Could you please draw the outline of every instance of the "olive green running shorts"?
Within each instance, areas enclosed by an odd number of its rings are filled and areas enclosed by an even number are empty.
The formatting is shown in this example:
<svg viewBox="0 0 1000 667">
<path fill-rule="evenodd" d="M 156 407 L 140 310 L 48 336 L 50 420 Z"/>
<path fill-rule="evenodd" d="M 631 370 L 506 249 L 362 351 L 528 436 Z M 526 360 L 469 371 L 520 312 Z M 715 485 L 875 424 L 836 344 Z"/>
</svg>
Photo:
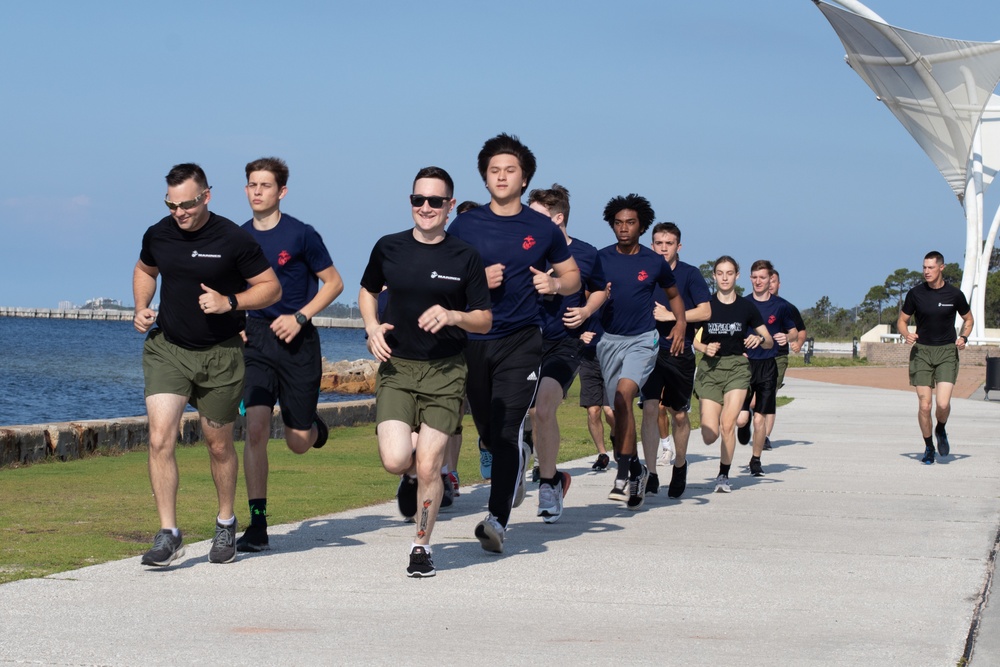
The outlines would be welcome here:
<svg viewBox="0 0 1000 667">
<path fill-rule="evenodd" d="M 748 359 L 741 355 L 714 357 L 703 356 L 698 366 L 698 371 L 695 378 L 695 391 L 700 399 L 713 401 L 721 405 L 724 403 L 724 395 L 730 391 L 749 388 L 751 375 Z"/>
<path fill-rule="evenodd" d="M 143 347 L 144 396 L 148 397 L 157 394 L 173 394 L 187 397 L 191 406 L 198 410 L 201 416 L 222 424 L 232 423 L 236 420 L 243 391 L 244 373 L 243 342 L 239 335 L 204 350 L 190 350 L 167 341 L 161 329 L 157 328 L 148 334 Z"/>
<path fill-rule="evenodd" d="M 953 344 L 934 346 L 914 343 L 910 353 L 909 368 L 909 378 L 911 386 L 920 386 L 935 387 L 936 383 L 941 382 L 954 384 L 957 379 L 959 368 L 959 355 L 957 347 Z"/>
<path fill-rule="evenodd" d="M 466 388 L 467 370 L 464 355 L 460 354 L 448 358 L 424 361 L 392 358 L 380 364 L 376 380 L 376 425 L 385 421 L 400 421 L 408 424 L 417 432 L 422 423 L 449 435 L 455 433 L 461 423 L 463 402 Z"/>
</svg>

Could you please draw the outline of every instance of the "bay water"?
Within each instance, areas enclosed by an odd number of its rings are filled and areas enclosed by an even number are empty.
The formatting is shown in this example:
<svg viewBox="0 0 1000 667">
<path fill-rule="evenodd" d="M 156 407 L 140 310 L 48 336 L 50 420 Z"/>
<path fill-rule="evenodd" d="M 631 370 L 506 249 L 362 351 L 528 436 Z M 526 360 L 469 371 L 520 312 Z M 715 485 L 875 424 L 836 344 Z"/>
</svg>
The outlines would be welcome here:
<svg viewBox="0 0 1000 667">
<path fill-rule="evenodd" d="M 145 415 L 141 359 L 144 335 L 135 331 L 131 322 L 45 319 L 0 317 L 0 426 L 94 419 L 107 419 Z M 323 356 L 329 361 L 372 359 L 366 347 L 363 329 L 319 328 Z M 321 402 L 361 399 L 356 395 L 322 394 Z"/>
</svg>

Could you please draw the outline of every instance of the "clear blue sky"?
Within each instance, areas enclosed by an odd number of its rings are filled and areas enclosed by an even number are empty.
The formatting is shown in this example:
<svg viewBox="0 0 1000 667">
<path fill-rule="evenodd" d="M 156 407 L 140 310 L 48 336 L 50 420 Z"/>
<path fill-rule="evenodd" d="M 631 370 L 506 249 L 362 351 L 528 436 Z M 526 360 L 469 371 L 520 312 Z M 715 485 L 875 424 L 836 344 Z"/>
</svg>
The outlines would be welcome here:
<svg viewBox="0 0 1000 667">
<path fill-rule="evenodd" d="M 729 253 L 744 265 L 742 284 L 747 286 L 751 261 L 769 257 L 782 273 L 784 296 L 805 309 L 827 294 L 837 306 L 852 307 L 897 267 L 919 268 L 924 253 L 933 248 L 961 264 L 965 237 L 963 211 L 929 159 L 843 60 L 842 44 L 811 0 L 656 2 L 170 2 L 19 2 L 6 5 L 0 31 L 3 88 L 0 183 L 0 225 L 5 253 L 0 263 L 0 305 L 53 307 L 104 295 L 132 304 L 131 277 L 143 231 L 166 213 L 164 176 L 172 164 L 193 160 L 203 165 L 213 186 L 212 210 L 241 223 L 249 217 L 242 167 L 252 158 L 273 154 L 287 159 L 292 175 L 282 209 L 314 225 L 322 234 L 347 285 L 341 302 L 355 301 L 362 269 L 377 237 L 412 225 L 407 195 L 416 170 L 434 163 L 454 175 L 459 200 L 488 198 L 474 162 L 484 140 L 502 131 L 516 134 L 534 150 L 539 166 L 532 188 L 564 183 L 573 195 L 569 232 L 602 248 L 614 239 L 599 214 L 609 197 L 634 191 L 649 197 L 660 221 L 676 221 L 683 230 L 682 259 L 695 264 Z M 871 0 L 868 5 L 891 23 L 920 32 L 980 41 L 1000 40 L 996 1 Z"/>
</svg>

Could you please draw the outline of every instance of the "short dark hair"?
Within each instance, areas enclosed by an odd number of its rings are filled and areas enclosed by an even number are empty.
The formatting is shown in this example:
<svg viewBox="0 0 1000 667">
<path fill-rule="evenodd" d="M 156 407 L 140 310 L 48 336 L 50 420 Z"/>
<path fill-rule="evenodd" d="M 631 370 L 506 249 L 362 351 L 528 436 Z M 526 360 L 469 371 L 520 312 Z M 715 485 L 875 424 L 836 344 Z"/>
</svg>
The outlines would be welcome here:
<svg viewBox="0 0 1000 667">
<path fill-rule="evenodd" d="M 286 187 L 289 175 L 289 170 L 286 163 L 282 159 L 275 157 L 263 157 L 248 163 L 245 168 L 246 178 L 249 180 L 251 173 L 258 171 L 266 171 L 271 173 L 275 178 L 276 184 L 280 187 Z"/>
<path fill-rule="evenodd" d="M 545 206 L 550 212 L 550 216 L 561 212 L 564 217 L 564 224 L 568 223 L 570 208 L 570 195 L 567 189 L 555 182 L 549 189 L 537 189 L 533 190 L 529 193 L 528 202 L 530 207 L 531 203 L 537 202 Z"/>
<path fill-rule="evenodd" d="M 667 233 L 672 234 L 676 237 L 678 244 L 681 242 L 681 230 L 674 222 L 662 222 L 657 224 L 653 227 L 652 234 L 654 236 L 660 233 Z"/>
<path fill-rule="evenodd" d="M 425 178 L 442 180 L 446 185 L 447 197 L 452 198 L 454 191 L 454 186 L 453 179 L 445 169 L 434 166 L 429 166 L 420 169 L 414 179 L 413 185 L 415 185 L 416 181 Z"/>
<path fill-rule="evenodd" d="M 203 189 L 208 189 L 207 176 L 200 166 L 194 163 L 183 163 L 175 165 L 171 168 L 166 177 L 166 182 L 168 187 L 173 187 L 178 186 L 190 179 L 194 179 L 196 184 Z"/>
<path fill-rule="evenodd" d="M 491 159 L 497 155 L 504 154 L 512 155 L 517 158 L 523 173 L 526 187 L 530 182 L 536 171 L 536 160 L 532 152 L 522 143 L 516 135 L 501 133 L 485 142 L 478 156 L 478 169 L 484 182 L 486 181 L 486 173 Z"/>
<path fill-rule="evenodd" d="M 935 251 L 931 251 L 925 255 L 924 259 L 934 259 L 938 263 L 943 265 L 945 263 L 942 253 Z"/>
<path fill-rule="evenodd" d="M 716 259 L 713 265 L 713 272 L 717 269 L 720 264 L 728 262 L 732 264 L 737 274 L 738 274 L 740 270 L 738 262 L 732 257 L 727 255 L 723 255 Z"/>
<path fill-rule="evenodd" d="M 645 197 L 633 193 L 626 196 L 618 196 L 610 199 L 605 208 L 603 216 L 606 222 L 613 228 L 615 216 L 621 211 L 628 209 L 636 212 L 640 222 L 640 236 L 646 232 L 656 216 L 650 203 Z"/>
<path fill-rule="evenodd" d="M 478 208 L 482 205 L 477 202 L 470 200 L 465 200 L 459 204 L 456 208 L 457 214 L 461 214 L 466 212 L 475 208 Z"/>
<path fill-rule="evenodd" d="M 751 267 L 751 273 L 759 270 L 766 269 L 770 275 L 774 272 L 774 268 L 772 263 L 769 260 L 761 259 L 754 262 Z"/>
<path fill-rule="evenodd" d="M 778 270 L 772 267 L 771 271 L 771 275 L 778 277 L 780 282 L 780 275 Z"/>
</svg>

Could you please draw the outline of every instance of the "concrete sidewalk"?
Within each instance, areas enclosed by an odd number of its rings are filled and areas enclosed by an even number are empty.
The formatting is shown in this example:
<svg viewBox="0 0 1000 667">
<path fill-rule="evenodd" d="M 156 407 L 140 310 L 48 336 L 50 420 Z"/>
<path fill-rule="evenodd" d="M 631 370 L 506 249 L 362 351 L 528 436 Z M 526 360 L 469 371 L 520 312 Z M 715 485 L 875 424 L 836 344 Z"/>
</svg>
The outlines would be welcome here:
<svg viewBox="0 0 1000 667">
<path fill-rule="evenodd" d="M 997 405 L 980 400 L 956 400 L 949 430 L 954 455 L 932 466 L 923 466 L 913 392 L 870 389 L 790 379 L 783 392 L 796 400 L 779 411 L 773 451 L 764 454 L 765 478 L 751 478 L 746 471 L 750 448 L 737 446 L 732 495 L 713 494 L 719 449 L 692 437 L 688 491 L 680 501 L 652 495 L 642 511 L 630 512 L 606 499 L 614 474 L 590 472 L 590 458 L 567 465 L 574 477 L 563 519 L 549 526 L 535 518 L 536 486 L 513 515 L 504 555 L 485 554 L 471 533 L 485 512 L 486 486 L 467 488 L 434 530 L 434 559 L 439 576 L 426 580 L 407 579 L 405 569 L 413 527 L 400 521 L 391 503 L 271 529 L 274 551 L 245 556 L 230 566 L 207 563 L 207 542 L 187 546 L 187 556 L 176 566 L 157 571 L 141 567 L 137 558 L 0 586 L 0 662 L 85 665 L 182 664 L 523 664 L 554 660 L 564 664 L 757 665 L 955 665 L 963 656 L 991 570 L 1000 517 Z M 1000 652 L 985 643 L 974 652 L 972 665 L 1000 664 Z"/>
</svg>

